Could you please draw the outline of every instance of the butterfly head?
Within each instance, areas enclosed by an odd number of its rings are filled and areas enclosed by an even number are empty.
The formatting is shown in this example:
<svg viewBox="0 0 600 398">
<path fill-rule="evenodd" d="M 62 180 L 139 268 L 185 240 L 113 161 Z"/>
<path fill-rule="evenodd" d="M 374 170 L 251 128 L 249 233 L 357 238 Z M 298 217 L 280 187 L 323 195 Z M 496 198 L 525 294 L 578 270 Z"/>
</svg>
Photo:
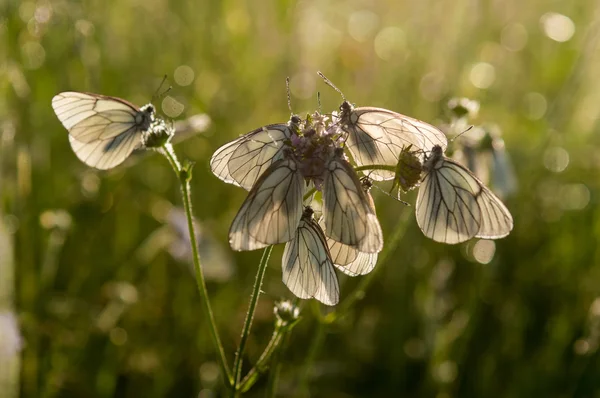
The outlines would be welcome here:
<svg viewBox="0 0 600 398">
<path fill-rule="evenodd" d="M 313 218 L 314 212 L 314 211 L 311 206 L 306 206 L 303 212 L 302 217 L 304 219 L 305 219 L 309 220 Z"/>
<path fill-rule="evenodd" d="M 425 157 L 423 164 L 423 171 L 430 171 L 437 166 L 444 157 L 442 147 L 438 145 L 434 145 L 429 155 Z"/>
<path fill-rule="evenodd" d="M 353 105 L 347 101 L 345 100 L 340 106 L 340 116 L 342 120 L 348 119 L 350 115 L 354 109 Z"/>
</svg>

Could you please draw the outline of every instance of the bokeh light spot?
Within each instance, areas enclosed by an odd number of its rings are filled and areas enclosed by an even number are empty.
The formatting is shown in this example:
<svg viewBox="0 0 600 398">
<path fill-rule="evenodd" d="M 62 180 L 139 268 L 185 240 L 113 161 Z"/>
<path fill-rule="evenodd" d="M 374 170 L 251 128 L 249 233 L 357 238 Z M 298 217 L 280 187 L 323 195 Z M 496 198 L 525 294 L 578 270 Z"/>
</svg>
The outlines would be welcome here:
<svg viewBox="0 0 600 398">
<path fill-rule="evenodd" d="M 23 22 L 28 22 L 34 15 L 36 8 L 35 2 L 31 1 L 23 1 L 20 5 L 18 10 L 19 16 Z"/>
<path fill-rule="evenodd" d="M 111 328 L 109 335 L 110 340 L 114 345 L 119 346 L 124 345 L 127 341 L 128 336 L 126 331 L 122 328 L 117 327 L 112 329 Z"/>
<path fill-rule="evenodd" d="M 406 39 L 404 31 L 397 27 L 386 27 L 378 33 L 374 40 L 374 50 L 378 57 L 383 60 L 390 60 L 396 57 L 401 56 L 404 51 L 406 51 Z"/>
<path fill-rule="evenodd" d="M 450 383 L 455 380 L 458 373 L 457 364 L 453 361 L 448 360 L 441 363 L 434 368 L 434 376 L 439 382 L 446 383 Z"/>
<path fill-rule="evenodd" d="M 547 106 L 547 101 L 545 97 L 541 94 L 536 92 L 532 92 L 525 95 L 524 99 L 524 103 L 526 115 L 530 120 L 538 120 L 542 118 L 546 114 Z"/>
<path fill-rule="evenodd" d="M 575 25 L 569 17 L 558 13 L 551 12 L 543 15 L 540 19 L 540 23 L 542 24 L 542 28 L 544 32 L 549 38 L 558 42 L 565 42 L 571 39 L 575 32 Z"/>
<path fill-rule="evenodd" d="M 472 254 L 476 261 L 482 264 L 488 264 L 493 259 L 495 252 L 496 248 L 494 240 L 487 240 L 483 239 L 485 240 L 480 240 L 475 243 L 472 250 Z"/>
<path fill-rule="evenodd" d="M 562 186 L 559 193 L 561 208 L 565 210 L 581 210 L 585 208 L 589 203 L 590 199 L 590 192 L 586 185 L 579 183 L 574 183 L 572 184 L 567 184 Z"/>
<path fill-rule="evenodd" d="M 365 42 L 370 39 L 379 24 L 379 17 L 373 12 L 366 10 L 360 10 L 362 11 L 357 11 L 351 14 L 348 21 L 348 32 L 352 38 L 359 42 Z"/>
<path fill-rule="evenodd" d="M 181 86 L 186 86 L 190 85 L 193 81 L 195 76 L 194 71 L 192 68 L 186 65 L 181 65 L 175 69 L 174 74 L 174 79 L 177 84 Z"/>
<path fill-rule="evenodd" d="M 26 68 L 34 70 L 39 68 L 43 65 L 45 61 L 46 53 L 44 49 L 41 44 L 35 41 L 29 41 L 24 44 L 21 48 L 23 57 L 23 63 Z"/>
<path fill-rule="evenodd" d="M 89 21 L 82 19 L 80 19 L 75 22 L 75 27 L 78 32 L 84 36 L 88 37 L 89 36 L 93 35 L 93 34 L 95 30 L 95 26 Z"/>
<path fill-rule="evenodd" d="M 184 104 L 183 104 L 174 98 L 170 96 L 166 96 L 162 102 L 162 109 L 165 114 L 166 115 L 171 118 L 175 118 L 179 116 L 183 112 L 185 108 Z"/>
<path fill-rule="evenodd" d="M 506 24 L 501 33 L 501 43 L 507 50 L 515 52 L 522 50 L 526 46 L 528 39 L 528 33 L 525 27 L 521 24 L 516 23 Z"/>
<path fill-rule="evenodd" d="M 471 69 L 469 77 L 472 84 L 476 87 L 482 89 L 487 89 L 492 85 L 495 80 L 496 75 L 495 72 L 495 68 L 490 64 L 485 62 L 481 62 L 474 65 Z"/>
<path fill-rule="evenodd" d="M 545 150 L 544 157 L 544 166 L 550 171 L 558 173 L 564 171 L 567 167 L 569 163 L 570 159 L 569 154 L 564 148 L 560 147 L 551 147 Z"/>
</svg>

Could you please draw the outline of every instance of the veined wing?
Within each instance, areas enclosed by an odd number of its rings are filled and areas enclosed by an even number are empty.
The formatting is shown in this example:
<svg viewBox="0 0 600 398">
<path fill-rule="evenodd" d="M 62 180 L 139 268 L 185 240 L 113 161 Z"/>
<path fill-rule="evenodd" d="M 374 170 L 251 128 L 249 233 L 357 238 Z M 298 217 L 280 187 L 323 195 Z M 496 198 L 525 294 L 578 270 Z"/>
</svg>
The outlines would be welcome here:
<svg viewBox="0 0 600 398">
<path fill-rule="evenodd" d="M 336 305 L 339 300 L 339 286 L 324 234 L 319 225 L 313 218 L 312 210 L 308 206 L 301 219 L 293 239 L 286 244 L 282 260 L 283 276 L 283 281 L 290 290 L 298 297 L 303 299 L 314 298 L 326 305 Z"/>
<path fill-rule="evenodd" d="M 121 163 L 130 155 L 133 150 L 142 146 L 142 133 L 148 129 L 154 119 L 154 107 L 150 104 L 139 109 L 134 105 L 122 99 L 95 94 L 72 92 L 64 92 L 55 96 L 52 101 L 53 108 L 60 121 L 69 132 L 69 140 L 74 151 L 79 159 L 90 166 L 102 169 L 109 169 Z"/>
<path fill-rule="evenodd" d="M 304 182 L 295 160 L 291 158 L 283 158 L 272 164 L 260 177 L 249 193 L 241 208 L 232 223 L 229 235 L 230 244 L 233 250 L 255 250 L 273 244 L 288 242 L 293 238 L 302 214 L 302 205 L 304 189 Z"/>
<path fill-rule="evenodd" d="M 250 190 L 261 174 L 274 162 L 283 157 L 283 150 L 286 146 L 285 142 L 292 136 L 292 122 L 285 124 L 276 124 L 263 127 L 240 137 L 232 142 L 226 144 L 218 149 L 211 158 L 210 164 L 212 172 L 223 181 Z"/>
<path fill-rule="evenodd" d="M 52 106 L 57 116 L 63 125 L 76 140 L 83 143 L 114 138 L 123 134 L 133 134 L 148 129 L 154 117 L 154 107 L 150 104 L 141 109 L 130 103 L 119 98 L 88 93 L 72 92 L 64 92 L 55 96 L 52 100 Z"/>
<path fill-rule="evenodd" d="M 445 149 L 447 145 L 447 140 L 443 132 L 431 125 L 421 121 L 386 109 L 371 107 L 352 108 L 349 103 L 345 102 L 342 106 L 341 116 L 343 128 L 348 133 L 347 146 L 351 153 L 354 160 L 358 166 L 377 165 L 383 165 L 396 166 L 401 150 L 411 145 L 415 151 L 430 152 L 433 147 L 437 145 Z M 372 170 L 368 176 L 376 180 L 388 180 L 394 178 L 394 172 L 383 170 Z"/>
<path fill-rule="evenodd" d="M 350 276 L 365 275 L 372 271 L 376 264 L 378 253 L 366 253 L 360 252 L 355 248 L 327 238 L 327 243 L 333 263 L 337 269 Z"/>
<path fill-rule="evenodd" d="M 425 161 L 424 165 L 426 176 L 419 190 L 416 207 L 417 222 L 424 234 L 435 241 L 452 244 L 463 242 L 475 236 L 485 238 L 499 238 L 507 235 L 512 228 L 513 222 L 509 211 L 495 195 L 465 167 L 449 159 L 444 157 L 440 147 L 435 147 L 430 157 Z"/>
<path fill-rule="evenodd" d="M 356 248 L 361 252 L 374 253 L 381 251 L 383 244 L 382 232 L 377 217 L 371 208 L 360 181 L 351 165 L 337 154 L 329 162 L 324 176 L 323 193 L 323 214 L 326 236 L 334 240 Z"/>
<path fill-rule="evenodd" d="M 498 197 L 479 181 L 481 189 L 481 192 L 477 198 L 477 202 L 480 208 L 482 217 L 480 229 L 475 236 L 477 237 L 491 239 L 501 238 L 507 236 L 513 228 L 513 221 L 512 216 L 506 206 L 502 203 Z"/>
<path fill-rule="evenodd" d="M 73 150 L 78 158 L 87 165 L 103 170 L 110 169 L 122 163 L 133 151 L 141 146 L 141 132 L 138 134 L 125 134 L 106 140 L 97 140 L 86 143 L 79 142 L 73 136 L 69 135 L 69 141 Z"/>
</svg>

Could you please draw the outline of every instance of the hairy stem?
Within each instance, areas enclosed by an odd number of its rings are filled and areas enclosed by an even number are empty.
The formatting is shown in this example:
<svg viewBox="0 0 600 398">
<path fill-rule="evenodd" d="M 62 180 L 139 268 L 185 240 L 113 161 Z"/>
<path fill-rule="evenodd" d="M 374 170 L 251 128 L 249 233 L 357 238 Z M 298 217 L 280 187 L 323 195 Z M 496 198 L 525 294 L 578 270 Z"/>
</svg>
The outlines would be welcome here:
<svg viewBox="0 0 600 398">
<path fill-rule="evenodd" d="M 218 332 L 212 309 L 210 303 L 202 270 L 198 248 L 191 201 L 191 191 L 190 186 L 191 174 L 191 170 L 184 169 L 179 162 L 170 144 L 166 144 L 161 152 L 166 157 L 179 179 L 184 208 L 186 215 L 191 247 L 197 286 L 205 312 L 208 315 L 210 332 L 213 343 L 218 355 L 218 361 L 227 386 L 233 385 L 232 377 Z"/>
<path fill-rule="evenodd" d="M 262 284 L 267 267 L 268 262 L 272 249 L 272 244 L 264 250 L 257 273 L 253 290 L 251 297 L 248 311 L 243 328 L 239 347 L 236 353 L 234 365 L 233 391 L 236 392 L 240 390 L 240 380 L 242 368 L 242 360 L 245 347 L 251 327 Z"/>
</svg>

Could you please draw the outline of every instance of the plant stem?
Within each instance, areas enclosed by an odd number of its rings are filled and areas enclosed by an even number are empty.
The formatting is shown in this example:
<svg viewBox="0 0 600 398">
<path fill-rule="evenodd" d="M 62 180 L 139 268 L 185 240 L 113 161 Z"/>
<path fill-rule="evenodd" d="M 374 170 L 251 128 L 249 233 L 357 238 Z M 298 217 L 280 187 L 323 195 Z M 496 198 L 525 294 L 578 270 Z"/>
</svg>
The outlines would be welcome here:
<svg viewBox="0 0 600 398">
<path fill-rule="evenodd" d="M 269 377 L 267 391 L 268 392 L 264 395 L 269 398 L 275 397 L 277 392 L 277 385 L 279 380 L 279 376 L 282 364 L 281 359 L 288 342 L 291 328 L 286 326 L 281 334 L 280 343 L 281 341 L 280 348 L 276 350 L 273 356 L 271 367 L 271 371 Z"/>
<path fill-rule="evenodd" d="M 240 392 L 247 392 L 255 383 L 260 375 L 260 374 L 264 373 L 269 366 L 269 362 L 273 354 L 280 345 L 286 328 L 276 324 L 276 327 L 271 338 L 267 346 L 256 363 L 244 378 L 240 384 Z"/>
<path fill-rule="evenodd" d="M 301 375 L 298 391 L 300 397 L 306 397 L 310 396 L 308 386 L 313 364 L 320 350 L 325 339 L 326 325 L 320 322 L 317 325 L 317 329 L 315 333 L 308 349 L 308 352 Z"/>
<path fill-rule="evenodd" d="M 248 313 L 247 313 L 243 328 L 239 347 L 237 351 L 234 363 L 234 368 L 233 389 L 235 395 L 240 387 L 240 380 L 242 368 L 243 355 L 251 327 L 262 284 L 267 267 L 268 261 L 273 247 L 272 245 L 265 248 L 256 276 L 255 282 L 249 305 Z"/>
<path fill-rule="evenodd" d="M 209 319 L 210 332 L 213 343 L 218 355 L 218 361 L 227 386 L 233 385 L 232 377 L 218 332 L 210 303 L 202 270 L 198 248 L 191 201 L 191 191 L 189 182 L 191 178 L 191 170 L 184 170 L 178 160 L 173 150 L 171 145 L 167 143 L 161 152 L 167 159 L 178 176 L 180 184 L 184 208 L 186 215 L 191 246 L 197 286 L 205 312 Z"/>
<path fill-rule="evenodd" d="M 385 170 L 393 172 L 396 172 L 396 166 L 382 165 L 367 165 L 363 166 L 358 166 L 353 168 L 356 172 L 368 170 Z"/>
</svg>

